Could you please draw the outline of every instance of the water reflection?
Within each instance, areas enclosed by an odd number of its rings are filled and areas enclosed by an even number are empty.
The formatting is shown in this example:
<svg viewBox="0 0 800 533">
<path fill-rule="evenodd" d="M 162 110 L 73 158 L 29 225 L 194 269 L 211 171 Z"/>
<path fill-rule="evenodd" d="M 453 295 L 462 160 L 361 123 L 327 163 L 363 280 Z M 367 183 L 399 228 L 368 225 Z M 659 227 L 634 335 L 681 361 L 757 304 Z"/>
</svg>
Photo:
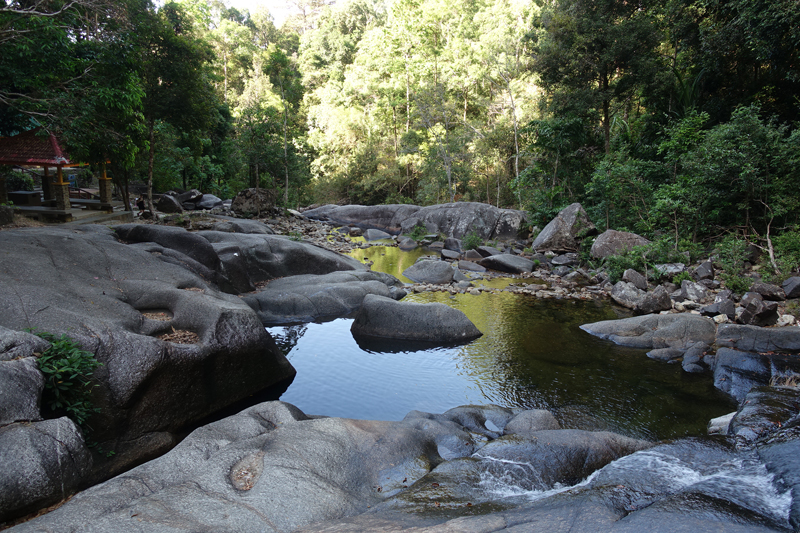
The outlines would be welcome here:
<svg viewBox="0 0 800 533">
<path fill-rule="evenodd" d="M 378 272 L 382 272 L 390 274 L 396 277 L 401 281 L 405 283 L 412 283 L 411 280 L 402 275 L 402 272 L 411 266 L 421 257 L 426 256 L 438 259 L 441 254 L 424 248 L 419 248 L 406 252 L 401 251 L 399 248 L 388 246 L 372 246 L 372 247 L 354 250 L 348 255 L 362 262 L 372 262 L 372 270 Z"/>
<path fill-rule="evenodd" d="M 281 399 L 296 404 L 307 413 L 355 418 L 398 420 L 414 409 L 437 413 L 462 404 L 490 402 L 509 407 L 551 408 L 566 427 L 606 428 L 633 436 L 659 439 L 702 434 L 709 419 L 733 410 L 734 404 L 714 387 L 708 375 L 687 374 L 678 366 L 648 360 L 643 351 L 619 347 L 583 332 L 578 326 L 585 323 L 617 317 L 612 307 L 598 303 L 569 300 L 544 300 L 508 293 L 451 296 L 447 293 L 424 293 L 407 296 L 408 301 L 423 302 L 439 301 L 462 310 L 485 335 L 467 345 L 414 351 L 397 345 L 395 350 L 362 349 L 349 332 L 351 320 L 343 319 L 323 324 L 308 324 L 304 332 L 289 328 L 269 328 L 281 346 L 294 345 L 287 355 L 299 374 Z"/>
</svg>

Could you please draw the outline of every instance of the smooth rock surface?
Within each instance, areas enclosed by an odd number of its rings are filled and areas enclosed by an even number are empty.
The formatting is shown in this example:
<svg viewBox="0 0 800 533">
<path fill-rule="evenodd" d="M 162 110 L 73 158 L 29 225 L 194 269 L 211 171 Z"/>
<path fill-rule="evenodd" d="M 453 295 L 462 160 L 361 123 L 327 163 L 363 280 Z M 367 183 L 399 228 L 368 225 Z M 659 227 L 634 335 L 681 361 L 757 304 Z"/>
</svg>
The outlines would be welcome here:
<svg viewBox="0 0 800 533">
<path fill-rule="evenodd" d="M 426 304 L 398 302 L 389 298 L 370 294 L 365 297 L 352 325 L 351 330 L 354 336 L 387 339 L 397 339 L 411 341 L 421 341 L 444 344 L 469 341 L 483 335 L 461 311 L 440 303 L 430 303 Z"/>
<path fill-rule="evenodd" d="M 253 294 L 244 295 L 241 300 L 255 310 L 264 326 L 269 326 L 304 323 L 348 316 L 359 309 L 365 296 L 371 294 L 397 299 L 405 295 L 405 291 L 398 289 L 403 285 L 395 278 L 387 274 L 365 271 L 347 271 L 321 275 L 307 275 L 291 276 L 273 280 L 264 288 Z"/>
<path fill-rule="evenodd" d="M 450 264 L 444 261 L 432 260 L 423 260 L 414 264 L 403 271 L 403 275 L 415 282 L 419 283 L 442 284 L 448 284 L 453 281 L 454 271 Z"/>
<path fill-rule="evenodd" d="M 495 270 L 502 272 L 518 274 L 532 271 L 534 266 L 533 262 L 523 257 L 510 254 L 499 254 L 486 257 L 478 262 L 482 266 L 488 269 Z"/>
<path fill-rule="evenodd" d="M 670 314 L 666 315 L 647 315 L 616 320 L 603 321 L 580 326 L 584 331 L 602 338 L 608 339 L 620 345 L 644 349 L 665 348 L 676 348 L 684 350 L 698 342 L 711 344 L 715 341 L 716 327 L 712 320 L 697 315 L 687 314 Z"/>
</svg>

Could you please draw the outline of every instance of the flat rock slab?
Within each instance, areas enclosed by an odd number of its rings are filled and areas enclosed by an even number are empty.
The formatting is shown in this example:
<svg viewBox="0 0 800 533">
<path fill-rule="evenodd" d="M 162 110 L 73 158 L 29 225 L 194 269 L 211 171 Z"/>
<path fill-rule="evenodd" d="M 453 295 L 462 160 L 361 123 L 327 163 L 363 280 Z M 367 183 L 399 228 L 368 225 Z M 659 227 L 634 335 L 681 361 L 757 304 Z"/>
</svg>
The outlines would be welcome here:
<svg viewBox="0 0 800 533">
<path fill-rule="evenodd" d="M 469 341 L 482 335 L 475 325 L 460 311 L 444 304 L 434 303 L 425 304 L 398 302 L 389 298 L 373 295 L 366 295 L 351 327 L 353 336 L 384 339 L 396 339 L 412 341 L 422 341 L 446 344 Z"/>
<path fill-rule="evenodd" d="M 406 293 L 400 289 L 402 283 L 391 275 L 366 271 L 346 271 L 322 275 L 308 275 L 292 276 L 273 280 L 264 288 L 253 294 L 244 295 L 241 300 L 254 309 L 265 326 L 305 323 L 344 317 L 352 314 L 360 308 L 363 300 L 368 293 L 395 299 L 403 297 Z"/>
<path fill-rule="evenodd" d="M 668 315 L 647 315 L 617 320 L 603 321 L 584 325 L 580 328 L 591 334 L 611 341 L 620 345 L 643 349 L 666 348 L 676 348 L 684 350 L 699 342 L 711 344 L 715 341 L 716 327 L 712 320 L 697 315 L 685 314 L 670 314 Z"/>
</svg>

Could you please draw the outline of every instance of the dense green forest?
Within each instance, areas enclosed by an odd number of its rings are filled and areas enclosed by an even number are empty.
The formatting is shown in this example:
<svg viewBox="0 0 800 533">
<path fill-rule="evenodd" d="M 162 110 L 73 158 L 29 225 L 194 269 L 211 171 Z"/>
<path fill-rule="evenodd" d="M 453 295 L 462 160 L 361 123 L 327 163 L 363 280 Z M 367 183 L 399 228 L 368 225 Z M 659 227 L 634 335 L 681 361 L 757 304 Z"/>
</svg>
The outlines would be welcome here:
<svg viewBox="0 0 800 533">
<path fill-rule="evenodd" d="M 156 190 L 193 187 L 227 197 L 253 184 L 278 190 L 285 206 L 327 202 L 428 204 L 462 200 L 526 209 L 540 226 L 567 204 L 580 201 L 598 225 L 695 243 L 732 233 L 761 237 L 780 234 L 797 224 L 800 189 L 800 4 L 795 0 L 421 0 L 295 0 L 299 13 L 277 29 L 268 11 L 239 11 L 216 0 L 181 0 L 156 6 L 148 0 L 0 0 L 0 135 L 25 130 L 36 122 L 60 133 L 74 159 L 110 162 L 116 181 L 152 179 Z"/>
</svg>

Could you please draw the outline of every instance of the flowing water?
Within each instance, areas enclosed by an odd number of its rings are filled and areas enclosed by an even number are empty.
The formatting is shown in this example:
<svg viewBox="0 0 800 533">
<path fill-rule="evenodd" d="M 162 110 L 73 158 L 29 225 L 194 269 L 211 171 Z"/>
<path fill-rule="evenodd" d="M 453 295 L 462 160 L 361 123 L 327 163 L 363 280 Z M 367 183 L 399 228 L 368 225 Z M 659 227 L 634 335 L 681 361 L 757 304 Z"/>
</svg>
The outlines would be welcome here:
<svg viewBox="0 0 800 533">
<path fill-rule="evenodd" d="M 606 429 L 641 438 L 660 439 L 703 434 L 709 419 L 735 410 L 735 403 L 714 388 L 710 376 L 684 373 L 680 366 L 649 360 L 644 351 L 620 347 L 579 330 L 581 324 L 620 317 L 622 313 L 606 302 L 566 300 L 544 300 L 505 292 L 476 295 L 432 292 L 408 295 L 404 301 L 421 302 L 441 302 L 463 311 L 485 335 L 463 346 L 416 349 L 391 343 L 361 345 L 350 335 L 351 318 L 318 324 L 268 328 L 297 370 L 297 377 L 280 398 L 311 414 L 367 419 L 400 420 L 411 410 L 438 413 L 460 405 L 492 403 L 506 407 L 551 409 L 564 427 Z M 418 257 L 429 252 L 398 253 L 396 248 L 375 247 L 354 252 L 355 257 L 374 261 L 373 269 L 398 275 Z"/>
</svg>

